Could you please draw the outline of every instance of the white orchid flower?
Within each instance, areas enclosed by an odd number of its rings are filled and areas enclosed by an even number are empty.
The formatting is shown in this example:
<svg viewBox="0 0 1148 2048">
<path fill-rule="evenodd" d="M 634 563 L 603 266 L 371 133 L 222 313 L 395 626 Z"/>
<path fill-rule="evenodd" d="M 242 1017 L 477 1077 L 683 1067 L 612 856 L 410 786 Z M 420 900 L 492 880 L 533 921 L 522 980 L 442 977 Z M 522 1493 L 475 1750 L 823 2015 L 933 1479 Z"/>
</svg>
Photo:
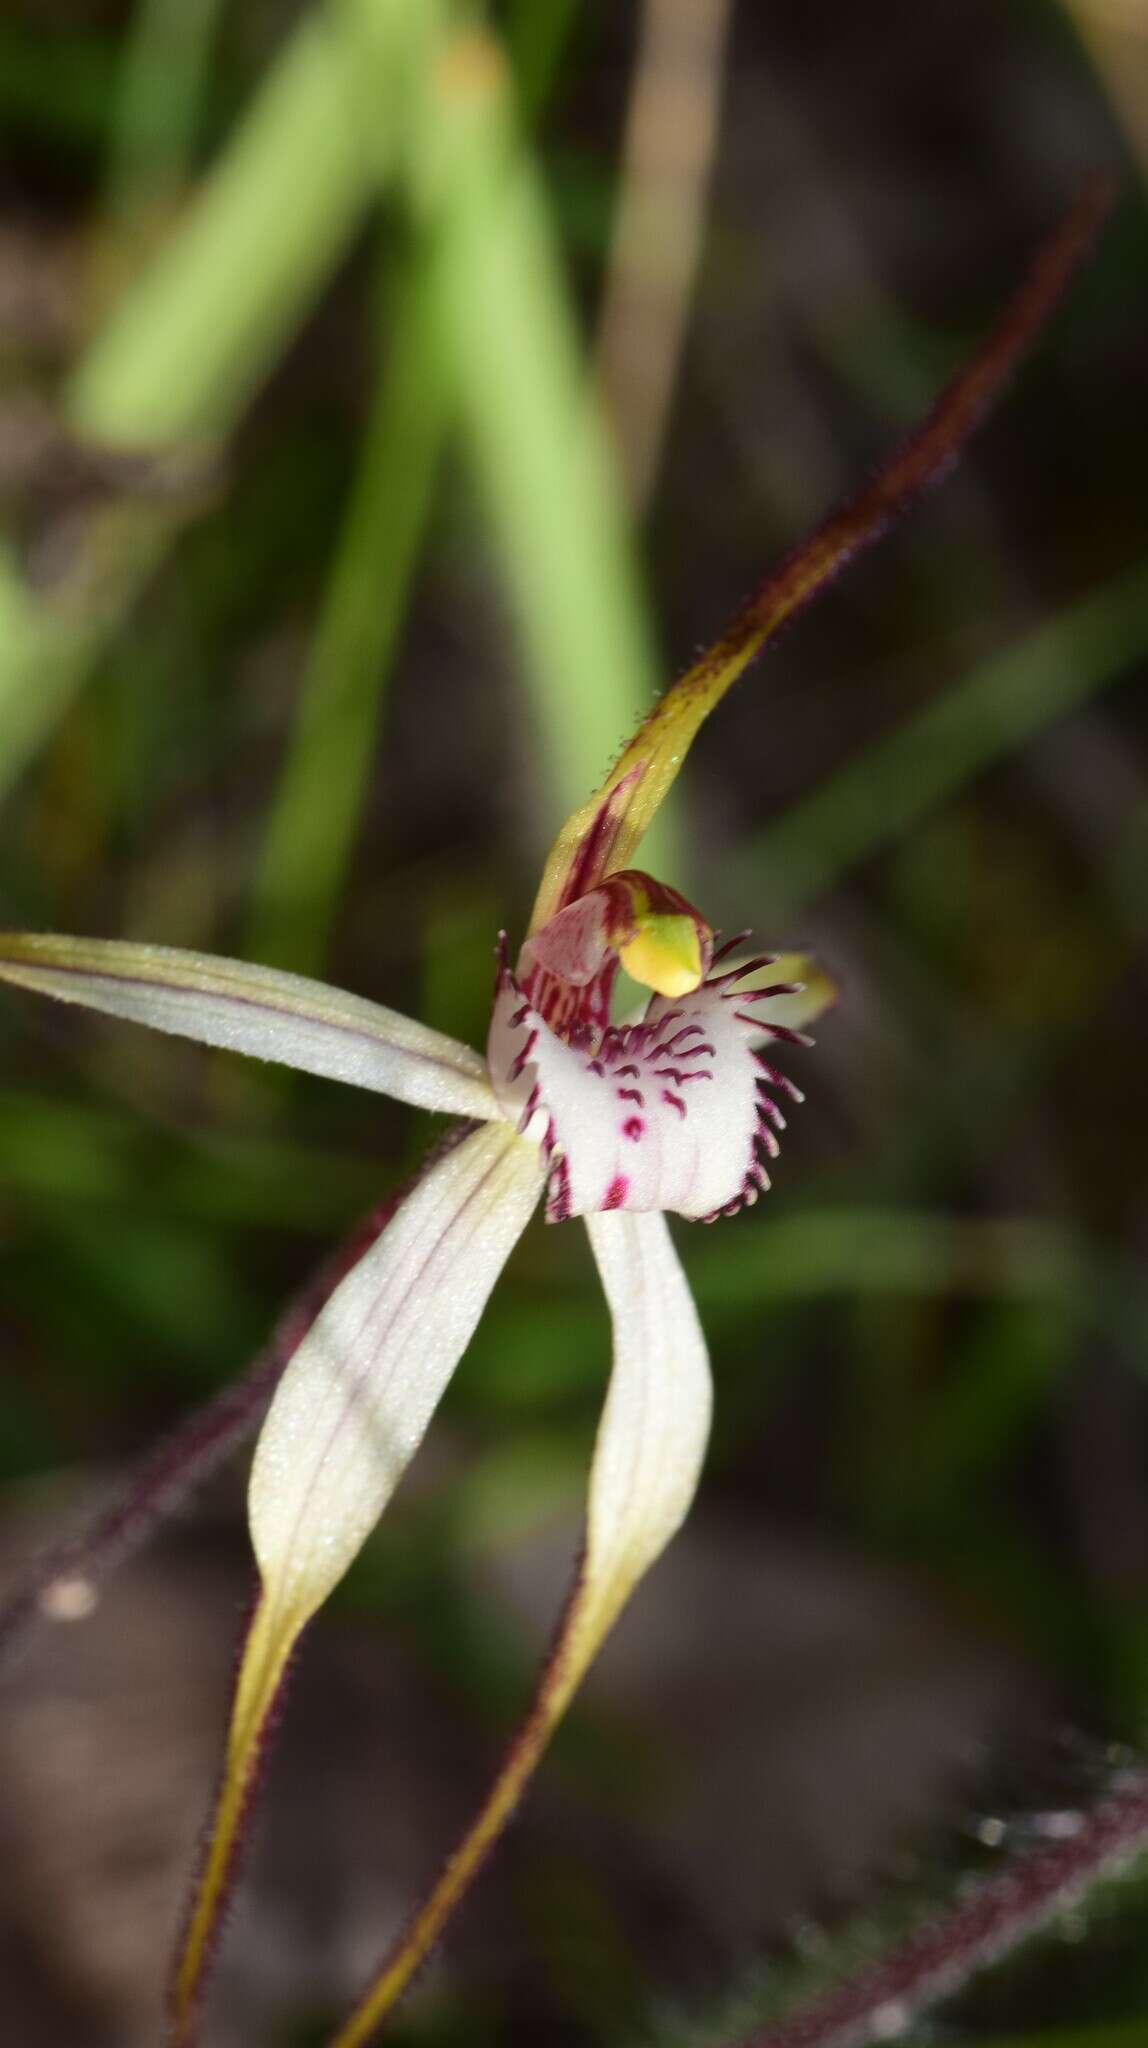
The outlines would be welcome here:
<svg viewBox="0 0 1148 2048">
<path fill-rule="evenodd" d="M 13 984 L 121 1018 L 392 1095 L 402 1101 L 467 1119 L 470 1128 L 423 1176 L 385 1230 L 340 1282 L 284 1370 L 259 1437 L 250 1481 L 249 1518 L 261 1589 L 240 1667 L 222 1798 L 176 2007 L 191 2016 L 270 1714 L 296 1640 L 368 1538 L 421 1440 L 509 1254 L 544 1196 L 549 1220 L 584 1214 L 615 1325 L 615 1363 L 592 1472 L 587 1545 L 545 1713 L 551 1726 L 633 1586 L 671 1537 L 690 1505 L 704 1453 L 712 1401 L 705 1345 L 663 1212 L 712 1217 L 756 1199 L 783 1120 L 779 1096 L 798 1097 L 761 1049 L 773 1038 L 799 1039 L 792 1021 L 824 1006 L 829 984 L 790 955 L 761 987 L 765 959 L 721 964 L 702 918 L 673 892 L 636 873 L 614 874 L 534 929 L 512 970 L 501 957 L 487 1057 L 378 1005 L 287 973 L 157 946 L 16 934 L 0 937 L 0 976 Z M 610 988 L 620 964 L 652 991 L 641 1017 L 617 1027 L 608 1022 Z"/>
<path fill-rule="evenodd" d="M 1090 192 L 1046 248 L 994 334 L 870 485 L 799 548 L 754 593 L 722 638 L 659 702 L 594 798 L 565 825 L 548 860 L 530 928 L 513 965 L 502 941 L 486 1056 L 376 1004 L 285 972 L 151 945 L 18 934 L 0 936 L 0 979 L 93 1010 L 351 1084 L 467 1121 L 326 1301 L 284 1370 L 259 1437 L 250 1482 L 248 1515 L 261 1586 L 239 1667 L 221 1794 L 173 1985 L 173 2039 L 191 2043 L 270 1719 L 297 1639 L 369 1537 L 419 1444 L 510 1252 L 540 1203 L 549 1222 L 584 1217 L 613 1321 L 614 1361 L 590 1477 L 585 1543 L 575 1585 L 532 1707 L 481 1812 L 334 2047 L 357 2048 L 392 2008 L 504 1824 L 567 1703 L 630 1594 L 681 1524 L 694 1495 L 710 1429 L 711 1385 L 705 1343 L 665 1214 L 709 1221 L 757 1201 L 796 1087 L 773 1065 L 773 1041 L 804 1041 L 801 1028 L 833 998 L 829 980 L 798 955 L 738 957 L 680 894 L 631 865 L 639 842 L 705 717 L 765 642 L 947 464 L 1058 295 L 1093 228 L 1099 198 Z M 649 993 L 636 1017 L 615 1020 L 610 999 L 620 966 Z"/>
</svg>

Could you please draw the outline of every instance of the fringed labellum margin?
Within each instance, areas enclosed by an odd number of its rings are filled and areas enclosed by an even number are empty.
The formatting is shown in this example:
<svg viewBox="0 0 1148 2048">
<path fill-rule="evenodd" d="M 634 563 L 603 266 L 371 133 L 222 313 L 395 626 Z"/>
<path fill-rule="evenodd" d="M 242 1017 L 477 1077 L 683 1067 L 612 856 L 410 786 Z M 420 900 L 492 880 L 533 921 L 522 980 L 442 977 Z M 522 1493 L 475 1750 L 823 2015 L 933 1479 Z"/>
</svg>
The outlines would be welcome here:
<svg viewBox="0 0 1148 2048">
<path fill-rule="evenodd" d="M 776 1156 L 784 1118 L 775 1093 L 798 1094 L 758 1050 L 767 1037 L 802 1038 L 789 1027 L 768 1022 L 768 1001 L 802 994 L 802 983 L 780 981 L 753 988 L 747 983 L 777 957 L 765 954 L 715 972 L 733 946 L 714 955 L 712 933 L 692 906 L 648 877 L 630 872 L 574 902 L 527 940 L 514 971 L 500 952 L 488 1056 L 489 1074 L 503 1113 L 541 1146 L 548 1165 L 546 1216 L 551 1221 L 615 1210 L 668 1211 L 704 1221 L 735 1212 L 769 1185 L 766 1159 Z M 609 1022 L 610 995 L 619 964 L 655 990 L 639 1016 L 622 1025 Z"/>
</svg>

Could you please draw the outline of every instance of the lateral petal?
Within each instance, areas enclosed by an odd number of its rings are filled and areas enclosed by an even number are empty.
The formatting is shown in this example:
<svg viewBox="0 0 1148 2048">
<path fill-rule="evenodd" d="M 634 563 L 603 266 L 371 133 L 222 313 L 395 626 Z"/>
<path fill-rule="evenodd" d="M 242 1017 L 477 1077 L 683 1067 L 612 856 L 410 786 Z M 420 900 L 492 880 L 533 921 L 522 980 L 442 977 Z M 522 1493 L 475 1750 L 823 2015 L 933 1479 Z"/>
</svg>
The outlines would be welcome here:
<svg viewBox="0 0 1148 2048">
<path fill-rule="evenodd" d="M 312 980 L 275 969 L 157 945 L 37 934 L 0 933 L 0 980 L 159 1030 L 350 1083 L 428 1109 L 488 1120 L 499 1114 L 480 1056 L 465 1045 L 371 1001 Z"/>
<path fill-rule="evenodd" d="M 461 1141 L 413 1190 L 384 1231 L 331 1296 L 289 1363 L 274 1396 L 256 1450 L 249 1491 L 249 1518 L 262 1586 L 242 1651 L 231 1715 L 222 1783 L 172 1987 L 173 2036 L 179 2048 L 192 2040 L 208 1968 L 220 1931 L 267 1739 L 287 1666 L 301 1632 L 357 1555 L 416 1450 L 500 1272 L 539 1198 L 544 1177 L 536 1147 L 518 1138 L 505 1123 L 493 1123 Z"/>
<path fill-rule="evenodd" d="M 706 1350 L 690 1291 L 661 1215 L 606 1215 L 587 1219 L 591 1240 L 613 1317 L 614 1355 L 611 1379 L 594 1455 L 585 1549 L 569 1602 L 528 1710 L 476 1817 L 446 1859 L 432 1888 L 390 1950 L 369 1987 L 327 2048 L 363 2048 L 397 2003 L 473 1882 L 523 1794 L 568 1703 L 631 1591 L 679 1527 L 692 1501 L 709 1436 L 711 1384 Z"/>
<path fill-rule="evenodd" d="M 373 1528 L 416 1448 L 481 1315 L 492 1287 L 539 1199 L 545 1173 L 536 1147 L 499 1122 L 469 1136 L 438 1164 L 410 1196 L 386 1231 L 337 1289 L 290 1362 L 277 1390 L 257 1445 L 248 1497 L 251 1531 L 267 1601 L 295 1634 L 338 1582 Z"/>
<path fill-rule="evenodd" d="M 613 1320 L 614 1361 L 592 1467 L 586 1546 L 578 1604 L 580 1639 L 577 1657 L 583 1669 L 637 1581 L 649 1569 L 679 1527 L 692 1503 L 707 1446 L 712 1406 L 712 1385 L 706 1347 L 691 1293 L 663 1215 L 618 1213 L 587 1216 L 586 1225 Z"/>
</svg>

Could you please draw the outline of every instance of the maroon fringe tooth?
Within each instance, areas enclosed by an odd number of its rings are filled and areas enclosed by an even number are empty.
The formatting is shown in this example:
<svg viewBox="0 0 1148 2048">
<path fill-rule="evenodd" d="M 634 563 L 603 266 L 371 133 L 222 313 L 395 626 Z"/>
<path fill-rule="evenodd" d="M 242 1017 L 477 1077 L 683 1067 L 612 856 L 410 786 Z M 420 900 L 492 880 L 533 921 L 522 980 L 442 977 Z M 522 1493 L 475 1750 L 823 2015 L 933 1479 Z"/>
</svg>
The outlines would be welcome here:
<svg viewBox="0 0 1148 2048">
<path fill-rule="evenodd" d="M 205 1484 L 258 1425 L 283 1370 L 341 1280 L 386 1227 L 401 1204 L 433 1164 L 455 1146 L 474 1125 L 463 1122 L 434 1147 L 415 1174 L 369 1213 L 321 1267 L 278 1322 L 269 1342 L 246 1372 L 146 1453 L 123 1487 L 80 1532 L 32 1562 L 0 1599 L 0 1665 L 11 1656 L 39 1626 L 67 1616 L 67 1596 L 74 1588 L 81 1596 L 81 1612 L 87 1612 L 101 1583 L 147 1541 L 154 1530 Z M 62 1603 L 54 1612 L 54 1594 Z"/>
</svg>

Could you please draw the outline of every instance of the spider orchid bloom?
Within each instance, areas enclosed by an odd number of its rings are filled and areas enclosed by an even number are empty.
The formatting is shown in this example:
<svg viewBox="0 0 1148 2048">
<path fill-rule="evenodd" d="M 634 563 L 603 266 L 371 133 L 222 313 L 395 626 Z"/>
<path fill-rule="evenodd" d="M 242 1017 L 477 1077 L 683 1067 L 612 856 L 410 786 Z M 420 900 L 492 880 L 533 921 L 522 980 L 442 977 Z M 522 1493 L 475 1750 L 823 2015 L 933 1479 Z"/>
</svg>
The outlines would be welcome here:
<svg viewBox="0 0 1148 2048">
<path fill-rule="evenodd" d="M 240 1665 L 222 1797 L 175 1998 L 187 2039 L 271 1711 L 297 1638 L 360 1551 L 417 1448 L 508 1256 L 542 1199 L 551 1222 L 584 1215 L 614 1322 L 615 1362 L 592 1471 L 588 1532 L 582 1566 L 544 1698 L 544 1728 L 552 1727 L 630 1591 L 680 1524 L 693 1496 L 707 1440 L 712 1395 L 704 1339 L 662 1212 L 709 1219 L 756 1200 L 785 1120 L 777 1097 L 801 1098 L 761 1050 L 772 1039 L 808 1042 L 796 1027 L 831 1000 L 830 984 L 795 955 L 730 963 L 698 913 L 671 889 L 635 871 L 611 875 L 531 931 L 512 970 L 501 940 L 488 1057 L 378 1005 L 290 974 L 156 946 L 20 935 L 0 937 L 0 976 L 14 984 L 138 1023 L 349 1082 L 467 1120 L 384 1230 L 337 1287 L 284 1370 L 258 1441 L 250 1482 L 249 1515 L 261 1589 Z M 610 992 L 620 965 L 651 992 L 639 1017 L 618 1026 L 609 1023 Z"/>
<path fill-rule="evenodd" d="M 1049 241 L 995 331 L 875 478 L 764 580 L 720 639 L 658 703 L 595 796 L 566 823 L 548 859 L 528 933 L 513 964 L 501 940 L 486 1056 L 364 999 L 270 969 L 139 944 L 16 935 L 0 936 L 0 979 L 89 1008 L 350 1083 L 465 1120 L 311 1322 L 281 1376 L 255 1451 L 248 1506 L 261 1587 L 241 1656 L 219 1801 L 172 1989 L 174 2041 L 191 2043 L 261 1757 L 288 1661 L 301 1633 L 360 1551 L 418 1446 L 510 1252 L 540 1203 L 552 1223 L 583 1216 L 613 1320 L 614 1362 L 592 1466 L 584 1550 L 563 1620 L 531 1706 L 482 1809 L 332 2048 L 359 2048 L 394 2005 L 507 1819 L 574 1690 L 632 1590 L 680 1525 L 694 1494 L 708 1433 L 712 1392 L 704 1341 L 664 1214 L 709 1221 L 757 1200 L 784 1121 L 778 1097 L 801 1098 L 772 1063 L 771 1041 L 791 1039 L 833 996 L 829 981 L 796 955 L 737 959 L 682 895 L 633 866 L 638 846 L 702 722 L 752 658 L 908 500 L 944 471 L 1052 307 L 1095 230 L 1106 195 L 1094 184 Z M 610 1003 L 620 967 L 648 992 L 637 1015 L 618 1021 Z"/>
</svg>

